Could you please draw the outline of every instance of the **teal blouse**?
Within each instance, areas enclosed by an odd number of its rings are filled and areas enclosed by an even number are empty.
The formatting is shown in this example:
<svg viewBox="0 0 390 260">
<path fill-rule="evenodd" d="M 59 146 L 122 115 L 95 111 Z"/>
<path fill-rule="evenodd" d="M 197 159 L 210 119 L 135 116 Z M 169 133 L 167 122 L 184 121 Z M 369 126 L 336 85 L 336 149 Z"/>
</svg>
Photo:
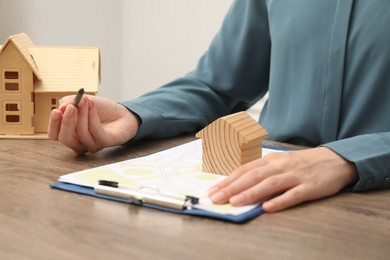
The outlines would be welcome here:
<svg viewBox="0 0 390 260">
<path fill-rule="evenodd" d="M 269 90 L 269 98 L 258 120 L 269 133 L 269 139 L 309 146 L 326 146 L 356 165 L 360 179 L 351 189 L 358 191 L 390 187 L 390 1 L 384 0 L 237 0 L 232 5 L 221 28 L 195 70 L 135 100 L 121 102 L 141 117 L 142 123 L 136 138 L 159 138 L 197 131 L 219 117 L 249 108 Z"/>
</svg>

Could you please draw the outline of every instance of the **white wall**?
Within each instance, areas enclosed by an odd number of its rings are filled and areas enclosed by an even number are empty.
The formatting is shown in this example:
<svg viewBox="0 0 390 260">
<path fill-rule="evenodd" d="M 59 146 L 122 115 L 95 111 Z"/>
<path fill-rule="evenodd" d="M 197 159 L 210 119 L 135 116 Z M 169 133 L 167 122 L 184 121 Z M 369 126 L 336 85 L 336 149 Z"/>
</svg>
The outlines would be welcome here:
<svg viewBox="0 0 390 260">
<path fill-rule="evenodd" d="M 209 44 L 221 25 L 224 17 L 231 3 L 229 0 L 149 0 L 129 1 L 125 0 L 123 8 L 123 38 L 124 48 L 123 52 L 122 97 L 135 97 L 187 73 L 195 67 L 200 57 L 207 49 Z"/>
<path fill-rule="evenodd" d="M 0 0 L 0 42 L 4 42 L 9 35 L 24 32 L 28 33 L 36 45 L 67 45 L 96 46 L 100 48 L 102 61 L 102 83 L 99 91 L 99 95 L 118 100 L 128 99 L 136 97 L 192 70 L 219 28 L 232 0 Z"/>
</svg>

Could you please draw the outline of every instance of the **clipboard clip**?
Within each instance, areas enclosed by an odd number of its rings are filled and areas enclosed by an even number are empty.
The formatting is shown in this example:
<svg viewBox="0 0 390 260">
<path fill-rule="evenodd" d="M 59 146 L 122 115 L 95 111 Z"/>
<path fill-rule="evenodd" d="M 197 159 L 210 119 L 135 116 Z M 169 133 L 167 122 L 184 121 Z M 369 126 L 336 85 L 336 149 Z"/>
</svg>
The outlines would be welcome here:
<svg viewBox="0 0 390 260">
<path fill-rule="evenodd" d="M 151 204 L 176 209 L 182 210 L 187 209 L 192 209 L 193 205 L 198 204 L 199 202 L 199 198 L 192 196 L 185 195 L 172 193 L 161 192 L 157 187 L 147 186 L 141 186 L 137 187 L 120 185 L 118 182 L 114 181 L 103 180 L 99 180 L 98 184 L 94 186 L 94 189 L 97 194 L 101 194 L 106 195 L 127 199 L 129 203 L 137 205 L 143 205 L 144 203 Z"/>
</svg>

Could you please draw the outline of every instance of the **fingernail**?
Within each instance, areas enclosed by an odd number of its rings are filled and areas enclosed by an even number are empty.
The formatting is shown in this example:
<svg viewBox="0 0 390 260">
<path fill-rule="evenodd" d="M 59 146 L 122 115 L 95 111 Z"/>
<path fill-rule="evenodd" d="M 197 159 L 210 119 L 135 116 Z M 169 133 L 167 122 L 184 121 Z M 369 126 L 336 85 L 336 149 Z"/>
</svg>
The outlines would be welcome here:
<svg viewBox="0 0 390 260">
<path fill-rule="evenodd" d="M 240 193 L 239 195 L 232 197 L 229 202 L 233 205 L 237 205 L 238 206 L 244 204 L 245 200 L 245 197 L 241 194 Z"/>
<path fill-rule="evenodd" d="M 215 193 L 211 196 L 211 199 L 212 201 L 217 203 L 222 202 L 224 202 L 226 199 L 226 194 L 223 192 L 219 191 Z"/>
<path fill-rule="evenodd" d="M 75 112 L 77 111 L 75 106 L 68 106 L 67 109 L 69 109 L 71 114 L 77 113 Z"/>
<path fill-rule="evenodd" d="M 67 106 L 65 110 L 66 114 L 70 116 L 75 116 L 77 113 L 77 109 L 75 109 L 75 107 L 71 105 L 69 106 Z"/>
<path fill-rule="evenodd" d="M 209 196 L 210 196 L 220 190 L 221 189 L 217 186 L 213 186 L 215 187 L 211 187 L 207 192 Z"/>
</svg>

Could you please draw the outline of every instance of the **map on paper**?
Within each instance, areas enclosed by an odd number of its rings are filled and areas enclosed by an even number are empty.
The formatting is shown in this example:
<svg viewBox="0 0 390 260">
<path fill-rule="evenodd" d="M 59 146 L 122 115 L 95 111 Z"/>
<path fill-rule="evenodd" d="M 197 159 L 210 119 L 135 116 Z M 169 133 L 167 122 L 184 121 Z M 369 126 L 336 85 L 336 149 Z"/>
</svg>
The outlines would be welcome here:
<svg viewBox="0 0 390 260">
<path fill-rule="evenodd" d="M 93 188 L 97 184 L 99 180 L 105 180 L 116 181 L 125 186 L 134 186 L 138 187 L 147 186 L 152 186 L 157 188 L 162 192 L 183 194 L 199 197 L 200 201 L 194 208 L 224 214 L 238 215 L 251 210 L 258 205 L 251 205 L 240 207 L 235 207 L 229 204 L 219 205 L 213 204 L 207 195 L 207 190 L 212 186 L 222 180 L 225 176 L 214 174 L 205 173 L 201 171 L 202 153 L 202 143 L 200 139 L 176 147 L 143 157 L 123 161 L 73 173 L 61 176 L 59 181 Z M 277 152 L 280 150 L 275 150 L 263 148 L 263 155 L 272 152 Z"/>
</svg>

